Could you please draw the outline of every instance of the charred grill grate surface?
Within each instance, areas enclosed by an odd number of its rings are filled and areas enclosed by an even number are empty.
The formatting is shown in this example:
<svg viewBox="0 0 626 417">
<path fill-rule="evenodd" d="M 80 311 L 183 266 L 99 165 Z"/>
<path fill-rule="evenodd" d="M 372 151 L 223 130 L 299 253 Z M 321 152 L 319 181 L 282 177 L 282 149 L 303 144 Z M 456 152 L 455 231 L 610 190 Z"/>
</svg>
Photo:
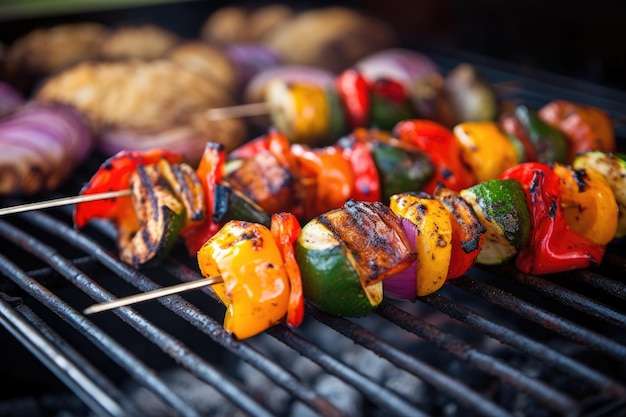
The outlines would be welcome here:
<svg viewBox="0 0 626 417">
<path fill-rule="evenodd" d="M 118 261 L 110 229 L 100 222 L 79 232 L 72 228 L 69 208 L 22 214 L 0 220 L 0 320 L 5 330 L 52 373 L 80 403 L 74 415 L 94 414 L 116 416 L 153 415 L 305 415 L 312 413 L 330 416 L 352 415 L 573 416 L 599 417 L 626 413 L 626 312 L 624 308 L 626 259 L 618 252 L 608 253 L 601 268 L 563 274 L 547 279 L 522 274 L 509 267 L 475 268 L 469 275 L 447 284 L 442 291 L 411 303 L 385 301 L 374 316 L 352 320 L 329 316 L 308 305 L 304 327 L 294 330 L 280 325 L 249 341 L 234 341 L 221 326 L 223 308 L 209 289 L 87 317 L 79 313 L 86 306 L 136 292 L 200 278 L 193 260 L 180 247 L 160 266 L 138 271 Z M 603 106 L 616 117 L 626 113 L 613 99 L 593 98 L 586 91 L 549 87 L 537 81 L 523 79 L 512 94 L 537 106 L 556 96 Z M 170 377 L 172 370 L 183 371 L 200 387 L 201 396 L 215 395 L 216 400 L 208 405 L 190 399 L 192 385 L 175 386 Z M 75 193 L 103 159 L 96 156 L 84 165 L 62 193 Z M 0 415 L 19 415 L 19 400 L 0 402 Z M 509 73 L 494 70 L 484 72 L 496 82 L 511 77 Z M 158 405 L 148 410 L 137 389 L 155 398 Z M 20 369 L 11 356 L 2 358 L 10 369 Z M 624 149 L 623 134 L 619 125 L 620 147 Z M 3 200 L 2 205 L 17 203 Z"/>
</svg>

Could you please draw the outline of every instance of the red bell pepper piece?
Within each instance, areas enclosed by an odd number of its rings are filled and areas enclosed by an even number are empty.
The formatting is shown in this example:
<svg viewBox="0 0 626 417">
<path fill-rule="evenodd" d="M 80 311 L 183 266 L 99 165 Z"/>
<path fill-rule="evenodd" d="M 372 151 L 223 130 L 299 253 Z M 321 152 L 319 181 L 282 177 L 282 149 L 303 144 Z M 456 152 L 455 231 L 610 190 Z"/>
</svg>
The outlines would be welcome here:
<svg viewBox="0 0 626 417">
<path fill-rule="evenodd" d="M 181 236 L 191 257 L 195 256 L 204 243 L 220 229 L 221 225 L 214 221 L 213 217 L 215 201 L 215 193 L 216 185 L 222 181 L 226 156 L 226 151 L 223 145 L 209 141 L 206 146 L 198 167 L 196 172 L 205 192 L 207 215 L 205 221 L 196 227 L 190 228 L 181 232 Z"/>
<path fill-rule="evenodd" d="M 418 148 L 429 156 L 435 166 L 435 174 L 422 191 L 432 195 L 440 182 L 446 188 L 456 191 L 460 191 L 475 184 L 476 180 L 470 170 L 462 161 L 462 148 L 455 136 L 449 129 L 435 122 L 422 119 L 411 119 L 397 123 L 393 130 L 393 135 L 402 142 Z"/>
<path fill-rule="evenodd" d="M 301 230 L 300 225 L 296 217 L 292 214 L 283 212 L 283 213 L 272 214 L 270 230 L 281 252 L 281 253 L 290 284 L 290 294 L 286 319 L 286 323 L 292 327 L 296 327 L 300 325 L 304 316 L 304 299 L 302 281 L 299 266 L 296 259 L 293 245 L 297 238 Z"/>
<path fill-rule="evenodd" d="M 561 204 L 561 197 L 559 191 L 559 178 L 548 165 L 530 162 L 521 164 L 504 171 L 499 177 L 505 179 L 509 178 L 518 180 L 524 188 L 527 202 L 531 215 L 531 232 L 528 244 L 517 255 L 515 262 L 518 269 L 528 274 L 546 274 L 562 272 L 569 270 L 586 268 L 594 264 L 599 264 L 603 258 L 605 247 L 595 243 L 573 231 L 566 222 Z"/>
<path fill-rule="evenodd" d="M 403 84 L 399 82 L 392 79 L 386 78 L 380 78 L 382 79 L 377 79 L 371 84 L 370 88 L 373 94 L 377 94 L 393 102 L 401 102 L 406 100 L 409 98 L 407 93 Z"/>
<path fill-rule="evenodd" d="M 342 139 L 337 146 L 342 152 L 344 158 L 349 161 L 352 166 L 354 178 L 354 186 L 352 196 L 353 200 L 372 202 L 381 201 L 381 189 L 380 178 L 373 158 L 369 146 L 365 143 L 355 140 L 350 140 L 346 138 L 346 140 Z"/>
<path fill-rule="evenodd" d="M 367 127 L 369 123 L 370 109 L 370 94 L 368 82 L 365 79 L 359 72 L 353 69 L 349 69 L 338 75 L 336 82 L 336 89 L 346 111 L 346 115 L 349 127 L 353 129 L 357 127 Z"/>
<path fill-rule="evenodd" d="M 269 149 L 270 135 L 264 135 L 259 137 L 255 138 L 233 150 L 228 156 L 228 159 L 245 159 L 253 157 L 253 156 L 258 153 Z"/>
<path fill-rule="evenodd" d="M 153 164 L 164 158 L 171 163 L 182 163 L 182 156 L 162 149 L 155 149 L 147 151 L 122 151 L 107 159 L 89 181 L 81 190 L 80 195 L 94 194 L 128 189 L 130 176 L 135 170 L 137 166 Z M 138 226 L 138 221 L 133 208 L 130 196 L 75 204 L 73 216 L 74 225 L 78 228 L 82 228 L 94 218 L 108 219 L 114 223 L 119 230 L 136 230 Z"/>
</svg>

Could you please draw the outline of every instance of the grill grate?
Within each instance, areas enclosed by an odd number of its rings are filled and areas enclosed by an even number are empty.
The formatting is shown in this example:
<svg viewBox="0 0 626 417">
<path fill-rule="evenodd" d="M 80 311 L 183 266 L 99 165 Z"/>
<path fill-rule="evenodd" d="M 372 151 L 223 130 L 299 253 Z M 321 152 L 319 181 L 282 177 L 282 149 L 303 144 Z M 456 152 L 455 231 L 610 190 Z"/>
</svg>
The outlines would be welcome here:
<svg viewBox="0 0 626 417">
<path fill-rule="evenodd" d="M 251 340 L 235 341 L 221 328 L 223 309 L 209 288 L 87 318 L 79 312 L 86 306 L 139 291 L 148 291 L 177 282 L 201 279 L 193 262 L 180 246 L 161 266 L 139 271 L 117 261 L 110 227 L 99 222 L 80 232 L 72 228 L 69 208 L 15 215 L 0 221 L 0 303 L 0 324 L 62 382 L 90 412 L 110 416 L 146 415 L 143 404 L 125 388 L 128 380 L 156 396 L 168 415 L 195 416 L 210 414 L 164 378 L 165 369 L 182 369 L 200 381 L 207 393 L 211 389 L 236 412 L 253 415 L 296 415 L 297 405 L 304 405 L 308 411 L 327 416 L 355 415 L 572 416 L 597 417 L 626 413 L 626 311 L 623 306 L 626 286 L 620 279 L 626 271 L 626 259 L 616 249 L 599 269 L 572 272 L 547 279 L 522 274 L 508 266 L 473 269 L 470 274 L 445 286 L 443 290 L 412 303 L 385 301 L 373 316 L 351 320 L 326 315 L 307 305 L 305 326 L 296 330 L 280 325 Z M 523 79 L 527 86 L 515 92 L 531 103 L 555 97 L 589 98 L 585 91 L 549 88 L 536 81 Z M 359 394 L 363 409 L 348 407 L 331 395 L 321 394 L 320 381 L 333 377 Z M 94 156 L 62 191 L 68 194 L 76 192 L 102 160 Z M 259 391 L 239 370 L 244 362 L 265 378 L 266 391 Z M 615 115 L 625 114 L 610 94 L 607 99 L 589 99 L 603 104 Z M 502 71 L 484 71 L 496 81 L 514 76 Z M 390 383 L 408 375 L 416 385 L 399 386 Z M 283 393 L 289 406 L 276 405 L 272 392 Z M 14 401 L 0 402 L 1 413 Z M 359 363 L 353 359 L 358 354 L 366 358 Z M 306 371 L 300 357 L 313 372 Z M 343 353 L 357 349 L 351 357 Z"/>
</svg>

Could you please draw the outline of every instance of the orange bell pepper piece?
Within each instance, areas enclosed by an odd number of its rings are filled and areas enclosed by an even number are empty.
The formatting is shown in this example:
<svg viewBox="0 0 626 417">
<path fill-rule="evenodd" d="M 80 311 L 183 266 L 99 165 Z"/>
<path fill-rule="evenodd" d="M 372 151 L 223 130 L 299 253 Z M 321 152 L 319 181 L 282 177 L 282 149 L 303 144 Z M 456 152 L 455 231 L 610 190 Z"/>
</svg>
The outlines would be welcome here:
<svg viewBox="0 0 626 417">
<path fill-rule="evenodd" d="M 261 224 L 234 220 L 227 223 L 202 246 L 197 256 L 199 268 L 204 277 L 222 276 L 223 283 L 213 284 L 212 288 L 227 308 L 224 320 L 224 328 L 240 340 L 254 336 L 279 323 L 287 313 L 290 296 L 290 284 L 279 247 L 270 230 Z"/>
<path fill-rule="evenodd" d="M 293 153 L 300 165 L 302 179 L 305 189 L 303 200 L 304 219 L 309 219 L 333 209 L 341 207 L 353 196 L 355 180 L 351 163 L 343 155 L 342 151 L 334 147 L 326 147 L 314 149 L 305 145 L 293 144 L 292 149 Z"/>
<path fill-rule="evenodd" d="M 575 170 L 565 165 L 555 164 L 553 170 L 560 180 L 559 188 L 564 215 L 566 221 L 572 230 L 586 237 L 593 242 L 602 245 L 606 245 L 612 241 L 615 236 L 618 225 L 618 215 L 619 209 L 613 191 L 603 175 L 594 170 Z"/>
</svg>

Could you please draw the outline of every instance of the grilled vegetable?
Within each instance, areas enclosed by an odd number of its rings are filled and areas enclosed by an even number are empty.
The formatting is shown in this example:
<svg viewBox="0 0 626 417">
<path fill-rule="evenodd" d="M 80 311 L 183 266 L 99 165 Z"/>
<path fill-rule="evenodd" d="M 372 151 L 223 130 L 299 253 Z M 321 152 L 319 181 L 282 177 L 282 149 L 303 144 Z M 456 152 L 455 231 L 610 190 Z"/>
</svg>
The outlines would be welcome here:
<svg viewBox="0 0 626 417">
<path fill-rule="evenodd" d="M 0 191 L 0 195 L 31 195 L 41 192 L 54 190 L 66 180 L 74 168 L 86 158 L 93 148 L 95 140 L 84 118 L 74 109 L 69 106 L 58 104 L 30 103 L 0 120 Z"/>
<path fill-rule="evenodd" d="M 201 273 L 207 277 L 221 276 L 224 282 L 211 287 L 227 307 L 224 320 L 224 328 L 238 338 L 242 339 L 253 336 L 280 322 L 284 317 L 288 308 L 290 293 L 289 279 L 279 247 L 269 229 L 262 225 L 240 221 L 229 221 L 203 245 L 198 253 L 198 262 Z"/>
<path fill-rule="evenodd" d="M 372 155 L 369 148 L 368 144 L 354 140 L 354 137 L 347 136 L 340 139 L 337 143 L 337 148 L 341 150 L 343 157 L 351 164 L 354 180 L 352 198 L 357 201 L 369 201 L 367 202 L 381 201 L 381 187 L 380 178 Z"/>
<path fill-rule="evenodd" d="M 588 152 L 578 155 L 573 162 L 574 169 L 581 169 L 597 171 L 604 176 L 613 192 L 619 208 L 617 229 L 615 237 L 620 238 L 626 236 L 626 160 L 620 158 L 617 154 L 605 153 L 597 151 L 595 152 Z"/>
<path fill-rule="evenodd" d="M 158 149 L 147 152 L 122 152 L 107 159 L 80 191 L 81 195 L 93 194 L 128 189 L 130 177 L 138 165 L 146 165 L 155 163 L 162 159 L 172 163 L 180 163 L 182 158 L 178 155 Z M 118 231 L 136 230 L 140 227 L 130 199 L 125 197 L 118 197 L 111 199 L 79 203 L 74 206 L 73 220 L 76 227 L 81 228 L 88 224 L 92 219 L 99 218 L 111 221 Z"/>
<path fill-rule="evenodd" d="M 450 215 L 444 205 L 439 201 L 426 194 L 413 194 L 406 193 L 392 196 L 390 204 L 390 208 L 399 218 L 409 220 L 415 227 L 413 246 L 417 256 L 414 279 L 416 280 L 415 291 L 411 297 L 428 295 L 438 290 L 445 282 L 447 277 L 451 259 L 452 243 L 452 231 Z M 392 277 L 384 281 L 383 286 L 386 293 L 392 296 L 388 290 L 388 284 L 393 282 L 396 277 Z"/>
<path fill-rule="evenodd" d="M 452 131 L 458 139 L 462 149 L 462 159 L 470 168 L 477 182 L 482 182 L 496 177 L 506 169 L 519 163 L 518 154 L 514 145 L 495 122 L 487 121 L 483 122 L 465 122 L 458 125 Z"/>
<path fill-rule="evenodd" d="M 564 216 L 566 221 L 572 230 L 586 237 L 593 242 L 602 245 L 606 245 L 614 239 L 618 224 L 618 206 L 615 196 L 603 175 L 592 169 L 588 170 L 582 169 L 575 170 L 569 167 L 556 163 L 553 167 L 554 174 L 561 180 L 559 189 Z"/>
<path fill-rule="evenodd" d="M 474 265 L 484 243 L 486 228 L 481 222 L 471 206 L 454 191 L 440 186 L 435 192 L 434 197 L 440 201 L 446 208 L 449 212 L 451 219 L 452 242 L 451 243 L 452 248 L 450 264 L 447 275 L 447 279 L 453 279 L 462 276 Z"/>
<path fill-rule="evenodd" d="M 546 122 L 564 132 L 568 141 L 568 157 L 567 162 L 571 163 L 578 153 L 592 151 L 614 152 L 616 148 L 615 134 L 608 114 L 599 108 L 578 104 L 563 100 L 555 100 L 542 107 L 539 111 L 539 116 Z"/>
<path fill-rule="evenodd" d="M 561 131 L 542 120 L 536 111 L 531 109 L 524 105 L 519 105 L 510 113 L 505 114 L 501 117 L 500 122 L 503 129 L 508 133 L 519 140 L 524 144 L 525 157 L 524 161 L 534 161 L 547 164 L 555 162 L 562 163 L 567 163 L 568 159 L 568 143 L 566 137 Z"/>
<path fill-rule="evenodd" d="M 369 144 L 370 150 L 378 171 L 381 184 L 382 201 L 387 202 L 392 195 L 408 191 L 421 190 L 433 176 L 434 172 L 433 165 L 427 155 L 416 148 L 404 145 L 392 137 L 387 133 L 373 129 L 369 130 L 361 128 L 353 132 L 355 139 Z"/>
<path fill-rule="evenodd" d="M 295 256 L 294 244 L 300 233 L 301 229 L 297 219 L 291 213 L 280 213 L 272 215 L 271 221 L 271 231 L 274 238 L 279 247 L 290 284 L 290 292 L 289 301 L 286 318 L 286 323 L 293 327 L 299 326 L 303 320 L 304 312 L 304 299 L 300 269 Z"/>
<path fill-rule="evenodd" d="M 301 179 L 304 184 L 303 207 L 304 218 L 310 219 L 320 214 L 341 206 L 352 197 L 355 180 L 351 163 L 345 158 L 340 150 L 334 147 L 329 147 L 313 149 L 303 145 L 295 144 L 292 149 L 301 167 Z"/>
<path fill-rule="evenodd" d="M 332 87 L 335 80 L 332 72 L 317 67 L 293 65 L 285 65 L 281 66 L 270 67 L 261 71 L 250 80 L 245 89 L 243 95 L 244 101 L 248 103 L 256 103 L 264 101 L 267 96 L 267 90 L 273 81 L 278 80 L 288 84 L 291 83 L 303 84 L 321 87 L 325 89 Z"/>
<path fill-rule="evenodd" d="M 477 257 L 477 263 L 490 265 L 502 263 L 514 257 L 528 242 L 531 223 L 529 210 L 522 185 L 514 179 L 505 180 L 499 179 L 493 179 L 478 184 L 460 192 L 460 196 L 471 206 L 481 222 L 486 228 L 486 234 L 481 250 Z"/>
<path fill-rule="evenodd" d="M 390 130 L 399 121 L 421 114 L 425 117 L 434 117 L 434 111 L 425 109 L 430 106 L 423 104 L 423 97 L 419 94 L 414 94 L 416 85 L 432 85 L 433 77 L 441 78 L 436 65 L 431 59 L 417 52 L 401 48 L 391 48 L 374 53 L 362 59 L 354 65 L 354 69 L 362 78 L 367 86 L 367 91 L 369 98 L 367 124 L 361 124 L 360 127 L 373 127 Z M 361 85 L 360 81 L 355 80 L 356 85 Z"/>
<path fill-rule="evenodd" d="M 266 99 L 272 108 L 271 116 L 273 124 L 291 141 L 311 145 L 321 145 L 329 143 L 343 133 L 345 128 L 344 117 L 338 100 L 330 96 L 336 94 L 333 90 L 301 83 L 288 83 L 281 80 L 274 80 L 268 86 Z"/>
<path fill-rule="evenodd" d="M 228 162 L 228 172 L 225 177 L 225 181 L 232 187 L 246 195 L 267 213 L 278 212 L 292 204 L 295 191 L 296 180 L 293 173 L 285 167 L 281 163 L 272 152 L 265 150 L 258 153 L 253 157 Z"/>
<path fill-rule="evenodd" d="M 21 93 L 16 89 L 7 83 L 0 80 L 0 118 L 4 117 L 15 110 L 20 106 L 24 104 L 25 100 Z"/>
<path fill-rule="evenodd" d="M 179 233 L 184 221 L 185 209 L 183 205 L 176 197 L 168 183 L 163 180 L 162 165 L 168 163 L 162 159 L 158 164 L 137 167 L 135 171 L 130 175 L 129 182 L 132 192 L 132 203 L 140 227 L 136 230 L 120 229 L 118 236 L 118 245 L 120 257 L 123 261 L 136 267 L 160 261 L 171 249 L 178 238 Z"/>
<path fill-rule="evenodd" d="M 219 224 L 224 224 L 228 221 L 233 220 L 242 220 L 261 224 L 269 227 L 270 223 L 270 216 L 260 207 L 253 201 L 245 195 L 231 187 L 221 184 L 217 184 L 214 191 L 215 198 L 214 202 L 213 221 Z"/>
<path fill-rule="evenodd" d="M 385 206 L 379 203 L 368 203 L 349 201 L 340 209 L 336 209 L 315 218 L 304 226 L 295 246 L 296 258 L 301 270 L 305 297 L 323 311 L 332 314 L 347 316 L 362 316 L 372 311 L 382 300 L 382 280 L 397 273 L 406 268 L 415 260 L 415 254 L 410 248 L 410 243 L 403 231 L 399 219 Z"/>
<path fill-rule="evenodd" d="M 348 69 L 336 77 L 336 89 L 343 105 L 346 116 L 348 126 L 351 130 L 360 127 L 368 127 L 370 120 L 370 108 L 371 104 L 368 84 L 364 77 L 357 71 L 353 69 Z"/>
<path fill-rule="evenodd" d="M 463 162 L 462 158 L 463 150 L 458 140 L 449 129 L 435 122 L 423 119 L 412 119 L 399 122 L 393 129 L 393 135 L 402 142 L 416 147 L 429 156 L 433 163 L 435 172 L 433 177 L 421 190 L 431 194 L 441 183 L 444 187 L 454 190 L 459 191 L 476 183 L 473 174 Z"/>
<path fill-rule="evenodd" d="M 190 255 L 194 256 L 204 243 L 219 230 L 220 226 L 215 217 L 216 205 L 216 189 L 218 185 L 222 180 L 226 155 L 224 146 L 216 143 L 209 142 L 206 145 L 196 172 L 200 182 L 204 191 L 205 205 L 207 213 L 205 220 L 198 226 L 184 230 L 181 236 Z"/>
<path fill-rule="evenodd" d="M 205 188 L 191 167 L 180 163 L 181 157 L 162 150 L 154 150 L 145 153 L 123 152 L 106 160 L 80 192 L 85 195 L 131 188 L 132 198 L 122 197 L 75 204 L 73 219 L 76 227 L 82 228 L 92 220 L 97 218 L 109 220 L 115 225 L 118 235 L 117 242 L 121 260 L 137 266 L 156 262 L 168 253 L 178 236 L 200 228 L 205 222 L 206 213 L 205 196 Z"/>
<path fill-rule="evenodd" d="M 501 174 L 500 178 L 517 180 L 523 187 L 528 208 L 530 212 L 530 237 L 527 245 L 522 248 L 515 259 L 515 263 L 518 269 L 526 273 L 535 274 L 547 274 L 588 267 L 600 263 L 604 254 L 605 247 L 595 243 L 573 231 L 568 225 L 563 212 L 560 191 L 559 178 L 546 164 L 532 163 L 524 163 L 511 168 Z"/>
<path fill-rule="evenodd" d="M 498 102 L 494 90 L 489 83 L 484 80 L 474 66 L 466 63 L 461 63 L 449 72 L 445 78 L 444 88 L 445 98 L 449 103 L 451 116 L 451 120 L 447 123 L 452 126 L 467 121 L 487 121 L 496 119 L 498 111 Z"/>
</svg>

